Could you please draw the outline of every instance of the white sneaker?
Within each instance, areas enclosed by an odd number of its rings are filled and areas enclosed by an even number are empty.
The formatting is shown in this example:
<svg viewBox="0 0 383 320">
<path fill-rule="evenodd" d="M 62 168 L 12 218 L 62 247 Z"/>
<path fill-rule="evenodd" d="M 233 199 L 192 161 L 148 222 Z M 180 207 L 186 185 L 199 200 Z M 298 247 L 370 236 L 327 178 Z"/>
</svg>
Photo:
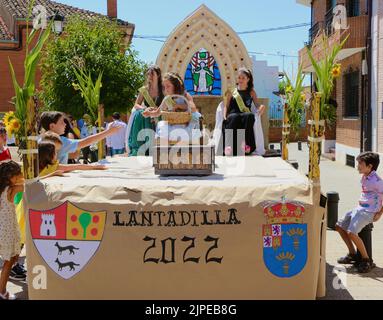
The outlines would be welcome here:
<svg viewBox="0 0 383 320">
<path fill-rule="evenodd" d="M 15 295 L 8 292 L 4 293 L 6 294 L 0 294 L 0 300 L 16 300 L 16 296 Z"/>
<path fill-rule="evenodd" d="M 16 300 L 17 299 L 15 295 L 11 293 L 8 293 L 8 300 Z"/>
</svg>

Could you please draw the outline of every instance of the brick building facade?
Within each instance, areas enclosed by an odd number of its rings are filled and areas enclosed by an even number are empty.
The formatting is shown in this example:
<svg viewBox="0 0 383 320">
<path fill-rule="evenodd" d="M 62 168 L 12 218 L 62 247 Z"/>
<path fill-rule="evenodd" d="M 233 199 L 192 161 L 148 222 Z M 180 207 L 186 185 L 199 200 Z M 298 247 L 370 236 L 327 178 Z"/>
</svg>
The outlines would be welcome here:
<svg viewBox="0 0 383 320">
<path fill-rule="evenodd" d="M 28 2 L 21 0 L 0 0 L 0 120 L 3 113 L 14 109 L 14 107 L 10 102 L 14 94 L 14 90 L 9 68 L 8 58 L 12 61 L 18 81 L 21 82 L 24 76 L 25 43 L 26 35 L 26 19 L 28 12 Z M 46 8 L 48 17 L 52 16 L 57 9 L 59 14 L 67 18 L 72 15 L 79 15 L 85 19 L 90 19 L 98 17 L 106 17 L 100 14 L 77 8 L 48 0 L 36 0 L 35 5 L 41 5 Z M 130 43 L 133 36 L 135 26 L 125 21 L 117 19 L 117 0 L 107 0 L 107 9 L 109 18 L 117 21 L 127 44 Z M 39 81 L 40 75 L 38 70 L 37 75 L 37 82 Z"/>
<path fill-rule="evenodd" d="M 336 160 L 344 164 L 355 165 L 355 158 L 361 151 L 370 149 L 377 151 L 372 140 L 374 133 L 374 124 L 368 125 L 369 120 L 377 124 L 375 115 L 377 105 L 373 106 L 370 99 L 368 68 L 370 64 L 369 59 L 368 40 L 370 28 L 370 9 L 368 0 L 297 0 L 297 3 L 312 7 L 312 24 L 309 34 L 308 45 L 312 47 L 315 57 L 320 60 L 323 55 L 321 42 L 317 36 L 321 31 L 325 31 L 329 37 L 330 43 L 341 43 L 345 37 L 350 36 L 338 56 L 339 61 L 342 66 L 342 75 L 336 80 L 333 98 L 336 102 L 337 108 L 336 136 L 334 140 L 326 138 L 325 147 L 335 149 L 336 155 Z M 299 51 L 300 61 L 303 65 L 305 72 L 314 72 L 307 55 L 306 48 Z M 339 30 L 332 28 L 334 19 L 338 19 L 343 12 L 345 25 Z M 343 6 L 344 12 L 335 10 L 340 16 L 334 15 L 334 8 L 343 9 L 339 5 Z M 368 120 L 367 114 L 371 105 L 372 115 Z M 373 1 L 375 6 L 382 1 Z"/>
</svg>

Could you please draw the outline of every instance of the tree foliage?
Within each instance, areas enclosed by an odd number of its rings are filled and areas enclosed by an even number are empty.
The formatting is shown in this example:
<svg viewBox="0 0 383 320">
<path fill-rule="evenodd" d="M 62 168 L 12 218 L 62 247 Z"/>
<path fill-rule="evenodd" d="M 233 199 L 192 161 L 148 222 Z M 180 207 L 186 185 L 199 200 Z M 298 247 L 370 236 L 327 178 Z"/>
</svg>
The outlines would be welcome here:
<svg viewBox="0 0 383 320">
<path fill-rule="evenodd" d="M 121 31 L 117 24 L 105 18 L 90 20 L 84 20 L 77 16 L 71 16 L 65 28 L 65 34 L 56 37 L 47 45 L 42 63 L 42 76 L 40 97 L 44 103 L 46 109 L 62 111 L 80 119 L 87 109 L 80 92 L 75 90 L 72 84 L 76 82 L 75 68 L 86 68 L 90 73 L 95 83 L 101 71 L 103 76 L 100 98 L 100 103 L 104 104 L 106 116 L 116 111 L 125 112 L 133 106 L 137 90 L 143 85 L 145 64 L 138 60 L 136 51 L 130 48 L 125 51 Z"/>
</svg>

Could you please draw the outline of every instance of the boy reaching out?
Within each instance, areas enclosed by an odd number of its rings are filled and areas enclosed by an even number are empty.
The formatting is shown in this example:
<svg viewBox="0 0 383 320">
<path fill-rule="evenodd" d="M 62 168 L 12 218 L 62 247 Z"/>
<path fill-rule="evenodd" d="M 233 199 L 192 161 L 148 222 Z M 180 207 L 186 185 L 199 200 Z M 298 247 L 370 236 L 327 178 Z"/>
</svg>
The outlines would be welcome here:
<svg viewBox="0 0 383 320">
<path fill-rule="evenodd" d="M 74 140 L 63 137 L 60 137 L 62 142 L 62 146 L 60 151 L 58 154 L 58 159 L 61 164 L 68 164 L 68 155 L 75 152 L 79 149 L 81 149 L 91 145 L 117 133 L 117 132 L 123 128 L 117 125 L 111 125 L 108 129 L 104 131 L 87 137 L 80 140 Z M 44 130 L 48 132 L 52 132 L 57 134 L 61 136 L 65 131 L 66 125 L 64 121 L 64 114 L 60 112 L 52 111 L 48 112 L 44 112 L 41 116 L 41 125 Z"/>
</svg>

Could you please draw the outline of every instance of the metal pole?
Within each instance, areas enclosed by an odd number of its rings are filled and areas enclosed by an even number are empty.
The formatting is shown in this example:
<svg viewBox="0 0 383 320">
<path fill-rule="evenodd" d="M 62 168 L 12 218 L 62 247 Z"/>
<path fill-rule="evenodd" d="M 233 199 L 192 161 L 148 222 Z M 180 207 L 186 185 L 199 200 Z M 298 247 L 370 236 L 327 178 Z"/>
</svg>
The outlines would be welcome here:
<svg viewBox="0 0 383 320">
<path fill-rule="evenodd" d="M 328 192 L 327 195 L 327 215 L 328 227 L 333 230 L 335 230 L 336 224 L 338 220 L 338 213 L 339 195 L 337 192 Z"/>
<path fill-rule="evenodd" d="M 371 105 L 372 73 L 372 19 L 373 1 L 369 0 L 368 2 L 369 24 L 367 42 L 366 46 L 367 50 L 368 76 L 367 74 L 368 81 L 366 97 L 367 104 L 366 109 L 366 122 L 365 126 L 366 130 L 365 137 L 365 151 L 372 151 L 372 110 Z"/>
<path fill-rule="evenodd" d="M 373 264 L 372 251 L 372 235 L 373 225 L 372 223 L 363 228 L 362 230 L 358 235 L 362 240 L 364 244 L 368 255 L 370 259 L 371 263 L 372 266 L 376 266 Z M 361 255 L 359 251 L 357 251 L 358 259 L 359 260 L 361 259 Z"/>
</svg>

